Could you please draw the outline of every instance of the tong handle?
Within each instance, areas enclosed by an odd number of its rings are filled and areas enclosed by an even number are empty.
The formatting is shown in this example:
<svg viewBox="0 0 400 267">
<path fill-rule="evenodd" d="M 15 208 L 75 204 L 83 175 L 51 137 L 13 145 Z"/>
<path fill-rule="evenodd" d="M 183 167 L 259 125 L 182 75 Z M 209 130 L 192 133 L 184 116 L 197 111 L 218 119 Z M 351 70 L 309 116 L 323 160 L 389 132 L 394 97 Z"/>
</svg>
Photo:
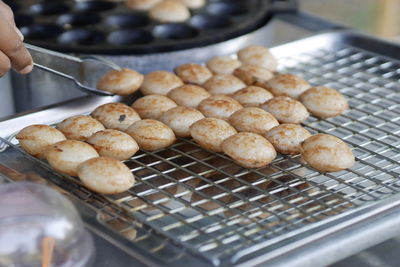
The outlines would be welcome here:
<svg viewBox="0 0 400 267">
<path fill-rule="evenodd" d="M 73 61 L 77 63 L 82 63 L 83 61 L 78 57 L 76 57 L 62 53 L 57 52 L 33 45 L 25 43 L 24 42 L 25 47 L 29 50 L 27 51 L 34 52 L 32 55 L 33 57 L 35 53 L 38 53 L 56 57 L 63 59 L 70 60 L 68 61 Z"/>
<path fill-rule="evenodd" d="M 109 68 L 117 70 L 121 70 L 121 67 L 114 63 L 104 58 L 96 56 L 77 57 L 54 51 L 39 47 L 29 44 L 25 44 L 26 47 L 31 54 L 33 58 L 34 63 L 33 64 L 34 66 L 43 70 L 71 80 L 77 85 L 79 89 L 88 93 L 97 95 L 106 96 L 113 96 L 114 94 L 104 91 L 99 90 L 85 85 L 77 78 L 73 74 L 67 73 L 68 70 L 72 70 L 74 71 L 82 69 L 82 64 L 87 61 L 93 61 L 105 65 Z M 51 64 L 43 64 L 41 58 L 42 55 L 49 57 L 56 58 L 62 61 L 65 61 L 66 64 L 58 64 L 65 68 L 63 70 L 56 70 L 57 67 L 54 63 L 54 66 L 47 66 Z M 68 65 L 68 69 L 64 67 Z"/>
</svg>

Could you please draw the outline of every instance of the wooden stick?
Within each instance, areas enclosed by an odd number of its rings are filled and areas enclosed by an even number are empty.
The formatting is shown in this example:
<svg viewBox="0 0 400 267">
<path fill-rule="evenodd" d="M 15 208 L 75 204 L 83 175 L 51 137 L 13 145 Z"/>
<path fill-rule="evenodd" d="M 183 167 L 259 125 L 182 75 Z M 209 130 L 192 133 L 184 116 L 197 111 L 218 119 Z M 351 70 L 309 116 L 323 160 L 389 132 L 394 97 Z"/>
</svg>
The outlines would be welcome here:
<svg viewBox="0 0 400 267">
<path fill-rule="evenodd" d="M 51 265 L 53 253 L 55 245 L 55 239 L 52 237 L 44 237 L 42 240 L 42 267 L 50 267 Z"/>
</svg>

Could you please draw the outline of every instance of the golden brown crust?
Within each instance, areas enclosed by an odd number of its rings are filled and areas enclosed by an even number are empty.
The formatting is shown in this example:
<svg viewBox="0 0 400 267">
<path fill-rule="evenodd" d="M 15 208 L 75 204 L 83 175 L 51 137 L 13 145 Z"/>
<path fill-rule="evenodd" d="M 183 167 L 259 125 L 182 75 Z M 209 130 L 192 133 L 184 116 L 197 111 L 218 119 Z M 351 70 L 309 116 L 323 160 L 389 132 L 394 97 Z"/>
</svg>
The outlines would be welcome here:
<svg viewBox="0 0 400 267">
<path fill-rule="evenodd" d="M 197 107 L 201 101 L 212 95 L 209 93 L 203 88 L 199 86 L 187 84 L 176 88 L 172 90 L 168 93 L 168 96 L 180 106 L 184 106 L 193 108 L 197 108 Z"/>
<path fill-rule="evenodd" d="M 312 114 L 318 117 L 325 118 L 338 116 L 348 109 L 348 105 L 347 101 L 344 96 L 334 89 L 322 86 L 317 86 L 309 89 L 305 92 L 299 97 L 300 100 Z"/>
<path fill-rule="evenodd" d="M 46 158 L 49 163 L 56 171 L 67 174 L 73 176 L 77 176 L 77 169 L 79 164 L 89 159 L 94 158 L 99 156 L 96 150 L 90 145 L 86 143 L 80 141 L 74 140 L 67 140 L 58 142 L 48 147 L 45 153 Z"/>
<path fill-rule="evenodd" d="M 271 114 L 260 108 L 254 107 L 249 107 L 238 110 L 230 116 L 228 121 L 234 128 L 240 132 L 251 132 L 263 135 L 269 130 L 279 124 L 277 120 Z"/>
<path fill-rule="evenodd" d="M 111 129 L 115 129 L 123 131 L 132 124 L 132 123 L 141 119 L 138 113 L 132 108 L 122 103 L 108 103 L 100 106 L 95 109 L 90 115 L 97 120 L 103 124 L 106 128 Z"/>
<path fill-rule="evenodd" d="M 174 134 L 171 128 L 170 128 L 162 122 L 150 119 L 143 119 L 145 120 L 138 121 L 132 124 L 125 132 L 132 136 L 139 145 L 140 148 L 151 151 L 157 150 L 162 148 L 166 148 L 174 143 L 176 139 Z"/>
<path fill-rule="evenodd" d="M 302 103 L 296 100 L 289 97 L 281 96 L 272 98 L 265 103 L 259 106 L 263 109 L 269 112 L 281 123 L 291 123 L 298 124 L 303 122 L 309 117 L 309 113 Z"/>
<path fill-rule="evenodd" d="M 98 80 L 97 89 L 106 91 L 120 95 L 129 95 L 133 93 L 138 90 L 141 85 L 143 81 L 143 75 L 135 71 L 130 69 L 125 68 L 120 71 L 116 70 L 113 70 L 107 73 Z"/>
<path fill-rule="evenodd" d="M 83 115 L 77 115 L 79 116 L 74 116 L 66 119 L 56 125 L 56 128 L 62 132 L 66 137 L 67 139 L 71 139 L 75 140 L 84 141 L 97 131 L 104 130 L 105 128 L 100 122 L 93 118 L 89 116 Z"/>
<path fill-rule="evenodd" d="M 309 83 L 300 77 L 296 75 L 292 74 L 278 74 L 264 84 L 263 87 L 269 91 L 275 96 L 287 96 L 292 98 L 297 99 L 300 95 L 311 87 Z"/>
<path fill-rule="evenodd" d="M 135 179 L 129 168 L 126 165 L 115 159 L 104 157 L 98 157 L 86 161 L 79 165 L 78 170 L 78 176 L 85 186 L 93 191 L 104 194 L 114 194 L 121 193 L 127 190 L 134 185 Z"/>
<path fill-rule="evenodd" d="M 222 119 L 227 120 L 233 113 L 242 108 L 239 102 L 232 98 L 224 95 L 215 95 L 207 98 L 200 102 L 198 107 L 199 111 L 203 113 L 206 117 L 210 117 Z"/>
<path fill-rule="evenodd" d="M 236 92 L 232 95 L 232 97 L 245 107 L 256 107 L 260 105 L 273 98 L 273 95 L 268 91 L 261 87 L 255 86 L 248 86 Z"/>
<path fill-rule="evenodd" d="M 161 121 L 171 128 L 174 132 L 176 136 L 185 137 L 190 137 L 190 132 L 189 127 L 194 123 L 199 120 L 204 118 L 204 115 L 199 111 L 193 108 L 178 106 L 167 111 L 160 117 L 160 121 Z"/>
<path fill-rule="evenodd" d="M 233 74 L 234 70 L 242 65 L 242 64 L 239 60 L 231 58 L 232 57 L 226 56 L 216 56 L 212 58 L 206 63 L 208 68 L 214 73 L 217 74 Z"/>
<path fill-rule="evenodd" d="M 192 137 L 199 145 L 208 150 L 216 152 L 222 152 L 222 148 L 221 146 L 223 141 L 230 136 L 236 133 L 236 130 L 228 123 L 226 121 L 214 118 L 205 118 L 196 122 L 190 126 L 190 132 Z"/>
<path fill-rule="evenodd" d="M 234 75 L 240 79 L 249 86 L 252 85 L 258 85 L 266 83 L 269 80 L 273 77 L 273 73 L 267 69 L 253 65 L 245 64 L 238 68 L 234 71 Z"/>
<path fill-rule="evenodd" d="M 227 74 L 217 74 L 213 76 L 203 84 L 203 86 L 209 93 L 213 95 L 224 94 L 231 94 L 245 87 L 246 85 L 245 83 L 238 78 L 233 75 Z"/>
<path fill-rule="evenodd" d="M 282 124 L 273 128 L 264 134 L 264 135 L 272 144 L 279 153 L 293 155 L 301 153 L 301 143 L 312 135 L 306 129 L 296 124 Z"/>
<path fill-rule="evenodd" d="M 189 63 L 181 65 L 175 69 L 176 74 L 181 78 L 183 82 L 188 83 L 199 85 L 200 85 L 204 83 L 213 76 L 210 70 L 209 71 L 207 67 L 197 64 Z"/>
<path fill-rule="evenodd" d="M 266 139 L 260 135 L 253 133 L 246 132 L 242 132 L 231 136 L 225 140 L 222 144 L 223 152 L 229 156 L 234 160 L 240 165 L 247 168 L 257 168 L 265 166 L 269 164 L 276 156 L 276 152 L 274 148 L 270 142 Z"/>
<path fill-rule="evenodd" d="M 62 133 L 62 132 L 54 128 L 47 125 L 31 125 L 24 128 L 16 135 L 16 139 L 18 140 L 21 147 L 28 153 L 35 157 L 42 158 L 44 157 L 44 153 L 48 146 L 61 141 L 66 140 L 66 137 Z"/>
<path fill-rule="evenodd" d="M 87 142 L 93 146 L 99 154 L 101 156 L 109 157 L 114 158 L 120 160 L 124 160 L 128 159 L 134 155 L 139 149 L 139 147 L 135 140 L 132 137 L 125 133 L 117 130 L 108 129 L 108 130 L 99 131 L 88 138 Z"/>
<path fill-rule="evenodd" d="M 158 119 L 162 114 L 164 112 L 168 110 L 177 106 L 175 102 L 169 98 L 165 96 L 161 95 L 148 95 L 138 99 L 132 104 L 132 108 L 138 113 L 142 119 Z"/>
<path fill-rule="evenodd" d="M 182 80 L 178 76 L 171 72 L 165 71 L 155 71 L 149 73 L 144 76 L 144 80 L 140 90 L 145 95 L 150 95 L 154 94 L 161 95 L 166 95 L 173 89 L 183 85 Z"/>
<path fill-rule="evenodd" d="M 238 51 L 238 57 L 241 62 L 245 64 L 249 64 L 265 68 L 273 72 L 275 72 L 277 68 L 277 61 L 273 55 L 271 53 L 268 48 L 262 46 L 256 45 L 252 45 L 244 48 Z"/>
<path fill-rule="evenodd" d="M 349 168 L 353 165 L 355 161 L 354 156 L 352 152 L 348 146 L 340 139 L 334 136 L 326 134 L 317 134 L 310 137 L 303 142 L 301 146 L 301 153 L 306 162 L 316 169 L 323 172 L 334 172 Z"/>
</svg>

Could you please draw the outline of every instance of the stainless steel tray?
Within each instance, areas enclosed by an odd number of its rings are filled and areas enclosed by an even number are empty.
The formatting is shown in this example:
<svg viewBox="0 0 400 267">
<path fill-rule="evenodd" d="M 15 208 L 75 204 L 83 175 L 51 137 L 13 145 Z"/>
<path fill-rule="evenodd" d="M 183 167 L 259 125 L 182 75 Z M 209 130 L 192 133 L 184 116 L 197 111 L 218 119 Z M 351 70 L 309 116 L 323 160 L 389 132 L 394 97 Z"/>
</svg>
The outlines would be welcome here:
<svg viewBox="0 0 400 267">
<path fill-rule="evenodd" d="M 8 138 L 2 141 L 3 151 L 0 155 L 0 163 L 8 168 L 24 173 L 34 171 L 67 191 L 73 199 L 79 199 L 86 204 L 83 214 L 89 225 L 112 237 L 115 244 L 136 255 L 141 254 L 144 262 L 165 265 L 187 264 L 193 265 L 252 265 L 261 264 L 313 266 L 327 264 L 400 233 L 400 179 L 400 90 L 400 47 L 355 32 L 338 32 L 323 34 L 273 48 L 273 53 L 278 56 L 282 71 L 299 74 L 313 84 L 331 86 L 339 90 L 349 99 L 351 109 L 341 116 L 322 120 L 311 116 L 304 125 L 312 132 L 325 132 L 342 138 L 351 146 L 356 157 L 356 163 L 351 169 L 334 173 L 320 173 L 303 162 L 299 156 L 278 156 L 268 167 L 259 169 L 243 169 L 224 155 L 206 152 L 189 139 L 181 139 L 170 148 L 152 152 L 142 151 L 126 162 L 137 178 L 137 184 L 126 193 L 113 196 L 105 196 L 93 193 L 83 187 L 77 179 L 53 173 L 47 164 L 27 155 L 16 146 L 16 141 L 10 134 L 31 123 L 50 123 L 58 120 L 61 110 L 63 118 L 78 112 L 70 108 L 77 103 L 70 102 L 58 107 L 0 122 L 0 136 Z M 80 100 L 79 113 L 90 112 L 97 104 L 94 97 Z"/>
</svg>

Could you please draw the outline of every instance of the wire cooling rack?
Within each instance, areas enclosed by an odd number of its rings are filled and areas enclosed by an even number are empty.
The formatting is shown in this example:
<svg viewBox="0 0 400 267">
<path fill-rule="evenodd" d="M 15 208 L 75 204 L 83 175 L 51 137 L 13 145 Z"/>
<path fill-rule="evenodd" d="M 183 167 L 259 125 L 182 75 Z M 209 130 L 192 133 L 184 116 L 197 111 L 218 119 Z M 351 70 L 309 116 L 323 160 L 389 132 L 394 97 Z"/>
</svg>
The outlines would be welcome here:
<svg viewBox="0 0 400 267">
<path fill-rule="evenodd" d="M 244 257 L 258 249 L 274 246 L 276 240 L 304 232 L 314 226 L 323 224 L 326 219 L 375 203 L 400 192 L 400 121 L 400 96 L 399 92 L 400 64 L 396 60 L 380 55 L 341 39 L 331 38 L 285 45 L 274 50 L 278 56 L 282 72 L 298 74 L 315 85 L 323 85 L 336 88 L 347 97 L 351 108 L 341 116 L 327 119 L 309 118 L 304 125 L 311 133 L 322 132 L 337 136 L 344 140 L 352 147 L 356 162 L 351 169 L 332 173 L 322 173 L 308 166 L 299 156 L 278 156 L 269 166 L 257 169 L 248 169 L 238 166 L 225 155 L 205 151 L 190 139 L 180 138 L 178 142 L 166 149 L 151 152 L 141 151 L 129 160 L 125 162 L 135 175 L 137 182 L 129 191 L 118 195 L 106 196 L 93 193 L 83 187 L 78 180 L 72 177 L 64 177 L 63 187 L 68 183 L 68 191 L 82 199 L 98 211 L 98 220 L 140 247 L 144 248 L 167 264 L 176 261 L 187 252 L 213 265 L 226 265 L 238 262 Z"/>
</svg>

